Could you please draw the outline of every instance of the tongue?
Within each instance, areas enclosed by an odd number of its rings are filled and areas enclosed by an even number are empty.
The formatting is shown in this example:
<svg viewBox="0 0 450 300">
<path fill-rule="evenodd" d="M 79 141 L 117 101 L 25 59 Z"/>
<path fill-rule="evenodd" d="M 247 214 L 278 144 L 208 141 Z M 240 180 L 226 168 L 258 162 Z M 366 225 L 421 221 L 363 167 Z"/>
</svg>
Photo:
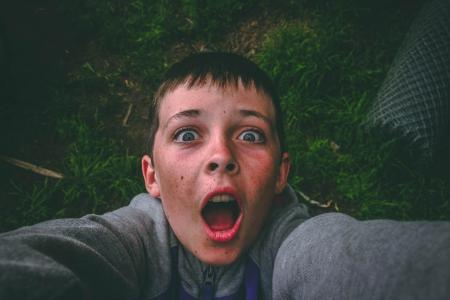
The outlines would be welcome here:
<svg viewBox="0 0 450 300">
<path fill-rule="evenodd" d="M 235 221 L 234 219 L 232 210 L 230 208 L 217 206 L 211 207 L 206 207 L 203 215 L 206 222 L 212 230 L 217 231 L 221 231 L 229 229 L 233 227 Z"/>
</svg>

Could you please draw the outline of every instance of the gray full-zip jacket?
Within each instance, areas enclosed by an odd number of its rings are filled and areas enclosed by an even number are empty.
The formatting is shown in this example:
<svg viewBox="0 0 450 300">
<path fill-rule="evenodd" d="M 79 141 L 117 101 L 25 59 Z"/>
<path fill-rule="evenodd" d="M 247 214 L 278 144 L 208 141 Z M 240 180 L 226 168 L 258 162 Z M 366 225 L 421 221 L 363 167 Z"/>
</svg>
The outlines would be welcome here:
<svg viewBox="0 0 450 300">
<path fill-rule="evenodd" d="M 308 219 L 305 207 L 298 202 L 292 189 L 286 188 L 283 203 L 274 206 L 257 240 L 244 255 L 231 265 L 220 267 L 206 266 L 179 244 L 166 219 L 160 201 L 143 194 L 136 196 L 128 206 L 103 215 L 89 215 L 79 219 L 53 220 L 1 234 L 0 239 L 0 299 L 195 299 L 208 297 L 223 299 L 450 299 L 450 222 L 398 222 L 382 220 L 361 222 L 343 214 L 331 213 Z"/>
</svg>

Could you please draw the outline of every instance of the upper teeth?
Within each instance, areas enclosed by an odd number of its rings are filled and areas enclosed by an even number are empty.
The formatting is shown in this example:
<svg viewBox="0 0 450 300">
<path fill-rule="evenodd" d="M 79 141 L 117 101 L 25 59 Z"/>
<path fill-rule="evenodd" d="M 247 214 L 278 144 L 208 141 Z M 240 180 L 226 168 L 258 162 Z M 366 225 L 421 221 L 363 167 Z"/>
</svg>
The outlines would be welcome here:
<svg viewBox="0 0 450 300">
<path fill-rule="evenodd" d="M 234 201 L 234 198 L 229 195 L 223 194 L 225 195 L 217 195 L 208 200 L 215 203 L 222 202 L 227 202 Z"/>
</svg>

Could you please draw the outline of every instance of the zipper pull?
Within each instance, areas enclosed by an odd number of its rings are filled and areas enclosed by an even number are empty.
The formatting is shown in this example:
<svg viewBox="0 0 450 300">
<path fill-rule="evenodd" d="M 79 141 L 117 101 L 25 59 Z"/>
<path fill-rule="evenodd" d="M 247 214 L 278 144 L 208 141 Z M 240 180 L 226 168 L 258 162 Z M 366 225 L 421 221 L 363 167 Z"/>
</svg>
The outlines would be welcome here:
<svg viewBox="0 0 450 300">
<path fill-rule="evenodd" d="M 200 299 L 207 300 L 212 300 L 214 295 L 214 285 L 215 275 L 214 270 L 212 266 L 208 266 L 205 270 L 203 274 L 202 294 L 202 298 Z"/>
</svg>

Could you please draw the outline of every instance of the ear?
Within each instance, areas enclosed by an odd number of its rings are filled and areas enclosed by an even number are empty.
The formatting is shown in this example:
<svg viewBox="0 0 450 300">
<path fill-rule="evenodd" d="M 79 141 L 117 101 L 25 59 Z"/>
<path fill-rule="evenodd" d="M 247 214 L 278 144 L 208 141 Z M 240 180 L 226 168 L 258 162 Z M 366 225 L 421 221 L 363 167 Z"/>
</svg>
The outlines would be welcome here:
<svg viewBox="0 0 450 300">
<path fill-rule="evenodd" d="M 160 190 L 158 180 L 152 159 L 148 155 L 144 155 L 141 162 L 142 166 L 142 171 L 144 179 L 145 185 L 147 191 L 152 197 L 156 198 L 160 197 Z"/>
<path fill-rule="evenodd" d="M 281 160 L 279 168 L 279 172 L 276 183 L 275 189 L 275 193 L 277 194 L 281 194 L 286 186 L 290 168 L 291 164 L 290 160 L 289 155 L 287 152 L 283 152 L 281 158 Z"/>
</svg>

